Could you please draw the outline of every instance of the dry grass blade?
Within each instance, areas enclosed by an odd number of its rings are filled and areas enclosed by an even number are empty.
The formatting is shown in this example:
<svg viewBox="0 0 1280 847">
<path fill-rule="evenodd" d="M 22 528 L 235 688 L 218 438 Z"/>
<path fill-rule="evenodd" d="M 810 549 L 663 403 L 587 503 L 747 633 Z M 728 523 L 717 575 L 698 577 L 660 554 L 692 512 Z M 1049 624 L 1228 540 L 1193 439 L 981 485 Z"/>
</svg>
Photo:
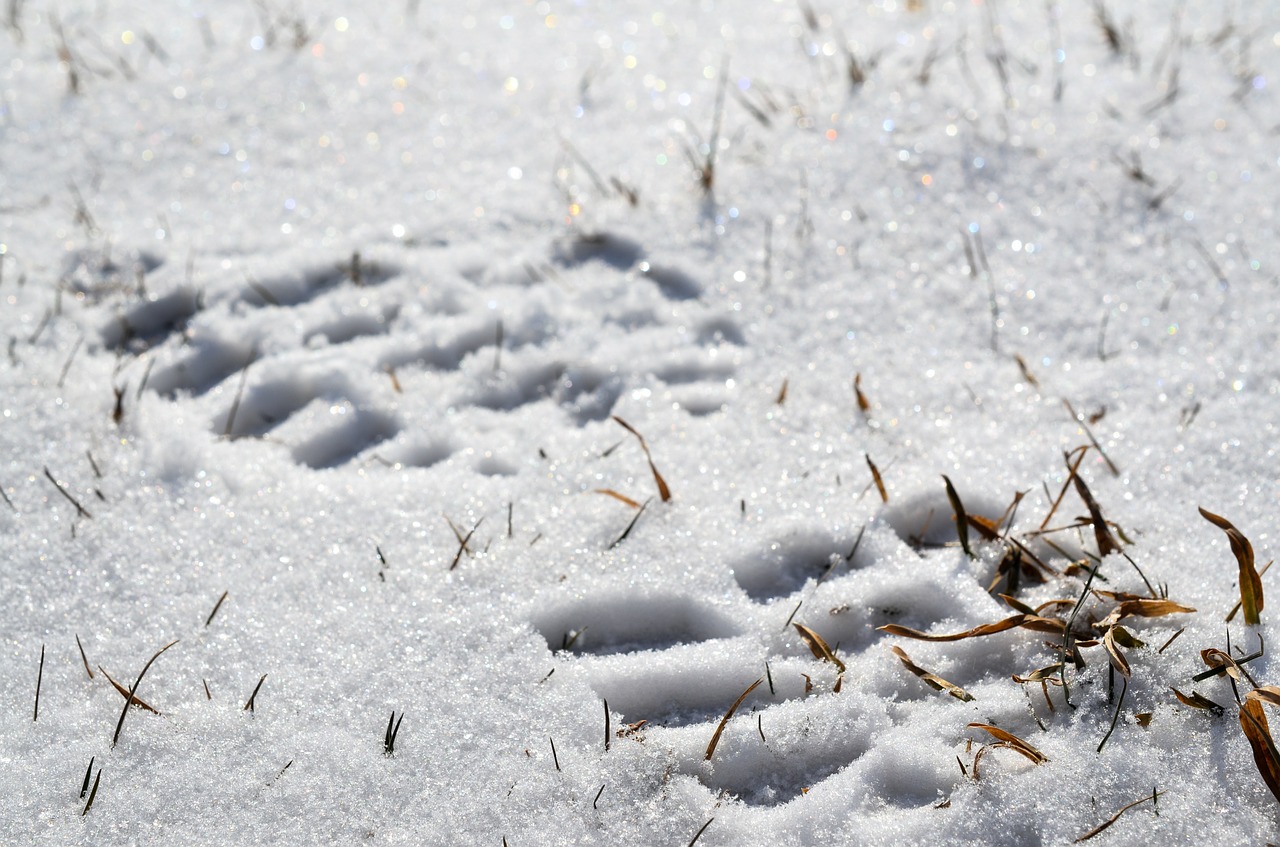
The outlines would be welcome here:
<svg viewBox="0 0 1280 847">
<path fill-rule="evenodd" d="M 1128 804 L 1116 812 L 1112 817 L 1089 832 L 1076 839 L 1074 843 L 1079 843 L 1090 839 L 1103 832 L 1117 821 L 1123 813 L 1130 809 L 1149 801 L 1155 803 L 1157 798 L 1165 792 L 1152 791 L 1153 793 L 1138 800 Z"/>
<path fill-rule="evenodd" d="M 90 669 L 84 649 L 77 634 L 76 633 L 75 638 L 82 660 L 83 665 L 90 680 L 92 680 L 94 676 L 91 669 Z"/>
<path fill-rule="evenodd" d="M 984 730 L 997 739 L 1015 749 L 1037 764 L 1048 761 L 1046 756 L 1033 746 L 1024 740 L 1001 728 L 980 722 L 971 722 L 966 726 Z"/>
<path fill-rule="evenodd" d="M 1274 686 L 1261 686 L 1252 691 L 1247 695 L 1247 699 L 1257 699 L 1275 706 L 1280 706 L 1280 687 Z"/>
<path fill-rule="evenodd" d="M 1126 679 L 1130 678 L 1132 674 L 1131 668 L 1126 658 L 1116 643 L 1116 631 L 1123 628 L 1113 626 L 1108 628 L 1102 639 L 1102 643 L 1108 654 L 1112 667 Z"/>
<path fill-rule="evenodd" d="M 868 455 L 864 453 L 864 458 L 873 478 L 874 484 L 883 502 L 887 503 L 889 499 L 887 491 L 880 472 L 875 464 Z"/>
<path fill-rule="evenodd" d="M 135 696 L 131 697 L 129 690 L 112 678 L 108 672 L 99 664 L 98 669 L 109 682 L 128 702 L 154 714 L 161 714 L 158 710 L 148 704 Z"/>
<path fill-rule="evenodd" d="M 741 695 L 735 700 L 719 723 L 706 749 L 703 761 L 709 761 L 712 757 L 728 722 L 742 703 L 750 693 L 764 681 L 764 677 L 760 677 L 747 687 Z"/>
<path fill-rule="evenodd" d="M 1235 659 L 1225 652 L 1216 648 L 1209 648 L 1201 651 L 1202 661 L 1213 671 L 1224 673 L 1237 682 L 1247 682 L 1255 688 L 1258 688 L 1256 682 L 1248 672 L 1242 667 L 1240 662 Z"/>
<path fill-rule="evenodd" d="M 1121 551 L 1121 547 L 1112 534 L 1102 515 L 1101 510 L 1081 476 L 1075 475 L 1072 477 L 1077 492 L 1088 508 L 1093 526 L 1100 557 L 1104 558 L 1111 553 Z"/>
<path fill-rule="evenodd" d="M 802 624 L 792 622 L 792 625 L 797 631 L 815 658 L 831 662 L 836 666 L 841 674 L 847 670 L 845 664 L 839 659 L 821 636 L 813 630 Z"/>
<path fill-rule="evenodd" d="M 1260 575 L 1255 566 L 1253 548 L 1248 539 L 1228 520 L 1199 507 L 1199 512 L 1205 519 L 1224 530 L 1228 537 L 1231 547 L 1239 566 L 1239 582 L 1242 607 L 1246 623 L 1250 625 L 1260 624 L 1260 613 L 1264 607 L 1263 589 Z"/>
<path fill-rule="evenodd" d="M 1166 599 L 1155 599 L 1138 598 L 1123 601 L 1102 620 L 1098 623 L 1099 627 L 1109 626 L 1128 616 L 1147 617 L 1159 617 L 1172 614 L 1185 613 L 1193 613 L 1197 610 Z"/>
<path fill-rule="evenodd" d="M 860 372 L 855 375 L 853 386 L 856 400 L 859 411 L 866 417 L 870 410 L 870 404 L 861 388 L 861 382 L 862 376 Z"/>
<path fill-rule="evenodd" d="M 645 439 L 634 427 L 618 416 L 614 415 L 612 419 L 637 438 L 645 455 L 650 469 L 653 475 L 662 501 L 667 503 L 672 498 L 668 485 L 655 466 L 649 448 Z"/>
<path fill-rule="evenodd" d="M 1063 663 L 1057 663 L 1034 671 L 1026 677 L 1023 677 L 1015 674 L 1011 676 L 1014 681 L 1020 683 L 1036 683 L 1054 681 L 1062 671 Z"/>
<path fill-rule="evenodd" d="M 1011 629 L 1021 627 L 1037 631 L 1060 635 L 1064 632 L 1064 625 L 1061 621 L 1036 615 L 1018 614 L 994 623 L 981 625 L 959 633 L 940 635 L 932 635 L 899 625 L 891 624 L 880 626 L 879 630 L 894 635 L 932 642 L 947 642 L 991 635 Z"/>
<path fill-rule="evenodd" d="M 594 493 L 605 495 L 615 499 L 634 509 L 642 508 L 640 503 L 612 489 L 598 489 L 593 489 Z"/>
<path fill-rule="evenodd" d="M 958 536 L 962 549 L 969 558 L 975 558 L 970 546 L 968 533 L 969 521 L 962 503 L 949 477 L 943 474 L 947 496 L 953 509 Z"/>
<path fill-rule="evenodd" d="M 1255 763 L 1264 781 L 1275 797 L 1280 801 L 1280 754 L 1272 737 L 1261 700 L 1247 695 L 1240 709 L 1240 721 L 1242 729 L 1252 748 Z"/>
<path fill-rule="evenodd" d="M 890 648 L 907 669 L 931 687 L 939 691 L 945 691 L 952 696 L 964 702 L 973 701 L 974 697 L 962 688 L 932 673 L 917 665 L 912 661 L 907 653 L 897 646 Z"/>
<path fill-rule="evenodd" d="M 113 747 L 117 744 L 129 706 L 133 703 L 138 686 L 153 663 L 165 652 L 180 641 L 174 640 L 155 653 L 148 661 L 139 674 L 129 691 L 114 733 L 112 743 Z"/>
<path fill-rule="evenodd" d="M 1223 621 L 1229 624 L 1239 612 L 1242 606 L 1242 601 L 1238 600 L 1233 606 Z M 1258 571 L 1260 577 L 1264 576 L 1275 561 L 1271 560 Z"/>
<path fill-rule="evenodd" d="M 1201 695 L 1193 690 L 1191 695 L 1185 695 L 1175 688 L 1171 688 L 1171 690 L 1182 704 L 1194 709 L 1210 711 L 1216 715 L 1221 715 L 1225 710 L 1221 705 Z"/>
</svg>

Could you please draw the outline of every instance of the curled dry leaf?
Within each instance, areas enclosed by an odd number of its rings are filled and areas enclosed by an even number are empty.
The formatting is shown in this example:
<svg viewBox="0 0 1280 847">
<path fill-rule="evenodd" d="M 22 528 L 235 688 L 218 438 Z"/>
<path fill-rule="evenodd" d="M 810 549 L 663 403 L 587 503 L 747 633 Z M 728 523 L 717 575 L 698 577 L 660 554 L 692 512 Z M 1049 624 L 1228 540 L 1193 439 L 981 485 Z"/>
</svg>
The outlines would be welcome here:
<svg viewBox="0 0 1280 847">
<path fill-rule="evenodd" d="M 834 663 L 842 675 L 847 670 L 846 666 L 834 653 L 822 637 L 808 627 L 798 623 L 791 624 L 797 631 L 814 656 L 813 657 Z"/>
<path fill-rule="evenodd" d="M 1193 690 L 1191 695 L 1185 695 L 1175 688 L 1171 688 L 1171 690 L 1182 704 L 1195 709 L 1208 711 L 1212 712 L 1215 716 L 1223 714 L 1224 708 L 1219 704 L 1203 696 Z"/>
<path fill-rule="evenodd" d="M 943 691 L 960 700 L 966 702 L 974 700 L 973 696 L 960 687 L 932 673 L 917 665 L 912 661 L 907 653 L 897 646 L 892 646 L 892 650 L 906 668 L 935 690 Z"/>
<path fill-rule="evenodd" d="M 1063 663 L 1058 663 L 1036 670 L 1024 677 L 1014 674 L 1011 679 L 1019 683 L 1048 682 L 1057 682 L 1063 667 Z"/>
<path fill-rule="evenodd" d="M 1239 718 L 1242 729 L 1252 749 L 1255 763 L 1264 781 L 1275 797 L 1280 801 L 1280 754 L 1271 735 L 1261 698 L 1252 696 L 1255 692 L 1250 692 L 1241 706 Z"/>
<path fill-rule="evenodd" d="M 1199 507 L 1199 512 L 1205 519 L 1224 530 L 1228 537 L 1232 550 L 1238 562 L 1241 603 L 1247 625 L 1256 625 L 1260 623 L 1260 613 L 1264 607 L 1264 601 L 1261 577 L 1255 566 L 1253 547 L 1249 541 L 1230 521 Z"/>
<path fill-rule="evenodd" d="M 985 624 L 962 632 L 942 635 L 932 635 L 900 625 L 890 624 L 878 627 L 879 630 L 894 635 L 932 642 L 948 642 L 990 635 L 1020 627 L 1037 631 L 1061 635 L 1064 630 L 1064 625 L 1060 620 L 1025 614 L 1018 614 L 990 624 Z"/>
<path fill-rule="evenodd" d="M 1127 679 L 1131 677 L 1131 668 L 1126 658 L 1119 648 L 1116 642 L 1115 633 L 1120 627 L 1114 626 L 1108 628 L 1102 638 L 1102 642 L 1108 654 L 1112 667 Z"/>
<path fill-rule="evenodd" d="M 1197 610 L 1166 599 L 1130 599 L 1122 602 L 1097 624 L 1099 628 L 1111 626 L 1126 617 L 1134 616 L 1139 617 L 1157 617 L 1180 613 L 1193 613 Z"/>
<path fill-rule="evenodd" d="M 987 732 L 999 741 L 1003 742 L 1019 752 L 1037 764 L 1048 761 L 1047 757 L 1031 744 L 1007 731 L 995 726 L 978 722 L 970 722 L 967 727 L 981 729 Z"/>
</svg>

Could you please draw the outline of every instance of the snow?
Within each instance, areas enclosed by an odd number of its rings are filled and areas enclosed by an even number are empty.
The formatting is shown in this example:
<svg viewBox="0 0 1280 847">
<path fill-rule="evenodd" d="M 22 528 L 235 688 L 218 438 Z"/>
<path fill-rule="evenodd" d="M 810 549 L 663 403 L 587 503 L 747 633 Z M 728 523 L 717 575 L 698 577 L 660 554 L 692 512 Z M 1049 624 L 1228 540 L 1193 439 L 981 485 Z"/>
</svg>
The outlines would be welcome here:
<svg viewBox="0 0 1280 847">
<path fill-rule="evenodd" d="M 1270 561 L 1280 476 L 1276 455 L 1280 5 L 1202 2 L 687 2 L 343 4 L 27 3 L 5 19 L 0 60 L 0 502 L 0 833 L 6 843 L 115 844 L 389 843 L 664 844 L 697 844 L 1068 844 L 1141 798 L 1092 843 L 1264 843 L 1280 824 L 1224 675 L 1194 682 L 1209 647 L 1241 657 L 1276 639 L 1271 610 L 1255 626 L 1223 620 L 1240 596 L 1229 540 L 1196 507 L 1229 518 Z M 941 643 L 885 632 L 959 633 L 1018 614 L 999 594 L 1063 621 L 1084 595 L 1073 633 L 1085 641 L 1118 601 L 1084 590 L 1099 547 L 1091 527 L 1036 536 L 1084 445 L 1079 471 L 1128 556 L 1106 555 L 1090 588 L 1167 598 L 1197 611 L 1122 621 L 1146 646 L 1123 648 L 1133 677 L 1112 679 L 1103 646 L 1084 646 L 1063 687 L 1013 681 L 1061 661 L 1060 636 L 1027 628 Z M 974 557 L 960 549 L 944 473 L 969 514 L 997 521 L 1022 492 L 1007 533 L 1056 572 L 1045 581 L 996 579 L 1010 543 L 970 533 Z M 130 688 L 149 658 L 173 641 L 136 686 L 158 715 L 126 704 L 104 675 Z M 1088 521 L 1088 507 L 1071 484 L 1048 526 Z M 903 667 L 892 647 L 974 698 L 934 690 Z M 792 622 L 814 630 L 847 669 L 816 657 Z M 1013 733 L 1043 755 L 1025 757 L 973 723 Z M 1243 665 L 1260 686 L 1276 681 L 1269 652 Z M 1224 705 L 1221 716 L 1180 704 L 1170 688 Z M 760 677 L 724 729 L 709 759 L 706 750 L 727 709 Z M 80 789 L 90 758 L 99 783 L 91 809 Z M 387 716 L 404 719 L 388 756 Z"/>
</svg>

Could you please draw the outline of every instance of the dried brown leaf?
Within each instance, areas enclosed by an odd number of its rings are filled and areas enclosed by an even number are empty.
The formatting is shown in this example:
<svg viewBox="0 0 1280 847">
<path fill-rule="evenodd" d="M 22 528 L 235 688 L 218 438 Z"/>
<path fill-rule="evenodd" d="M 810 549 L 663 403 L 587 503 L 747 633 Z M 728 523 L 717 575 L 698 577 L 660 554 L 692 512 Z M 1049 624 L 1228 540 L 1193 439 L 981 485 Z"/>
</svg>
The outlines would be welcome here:
<svg viewBox="0 0 1280 847">
<path fill-rule="evenodd" d="M 1224 530 L 1228 537 L 1232 550 L 1238 562 L 1241 602 L 1246 623 L 1250 625 L 1260 624 L 1260 613 L 1264 607 L 1263 590 L 1260 575 L 1255 566 L 1253 547 L 1248 539 L 1227 519 L 1199 507 L 1199 512 L 1205 519 Z"/>
<path fill-rule="evenodd" d="M 883 502 L 888 502 L 889 498 L 886 488 L 879 470 L 868 454 L 864 453 L 864 458 L 873 478 L 874 483 Z"/>
<path fill-rule="evenodd" d="M 1175 688 L 1171 688 L 1176 697 L 1182 704 L 1195 709 L 1211 711 L 1216 715 L 1220 715 L 1224 712 L 1224 708 L 1219 704 L 1201 695 L 1193 690 L 1191 695 L 1185 695 Z"/>
<path fill-rule="evenodd" d="M 947 642 L 991 635 L 1011 629 L 1021 627 L 1037 631 L 1061 635 L 1064 630 L 1064 625 L 1061 621 L 1034 615 L 1018 614 L 994 623 L 986 624 L 958 633 L 942 635 L 931 635 L 906 627 L 894 624 L 879 626 L 879 630 L 894 635 L 932 642 Z"/>
<path fill-rule="evenodd" d="M 1115 632 L 1120 627 L 1112 626 L 1107 629 L 1102 638 L 1102 643 L 1108 654 L 1112 667 L 1127 679 L 1131 677 L 1131 668 L 1126 658 L 1116 643 Z"/>
<path fill-rule="evenodd" d="M 1077 491 L 1089 510 L 1100 557 L 1104 558 L 1111 553 L 1118 552 L 1122 549 L 1112 534 L 1105 520 L 1097 503 L 1086 484 L 1080 476 L 1074 474 L 1072 478 Z"/>
<path fill-rule="evenodd" d="M 853 385 L 856 399 L 859 410 L 865 415 L 870 409 L 870 405 L 861 388 L 861 381 L 862 377 L 860 372 L 855 375 L 854 385 Z"/>
<path fill-rule="evenodd" d="M 815 658 L 821 659 L 835 664 L 841 674 L 847 670 L 845 665 L 834 653 L 822 637 L 817 633 L 803 624 L 793 623 L 792 625 L 797 631 Z"/>
<path fill-rule="evenodd" d="M 1057 663 L 1034 671 L 1026 677 L 1016 675 L 1012 675 L 1012 679 L 1019 683 L 1026 683 L 1052 681 L 1056 681 L 1061 673 L 1063 665 L 1062 663 Z"/>
<path fill-rule="evenodd" d="M 1047 757 L 1031 744 L 1004 729 L 988 724 L 977 722 L 970 722 L 967 727 L 982 729 L 1011 748 L 1016 750 L 1037 764 L 1048 761 Z"/>
<path fill-rule="evenodd" d="M 907 653 L 897 646 L 892 646 L 892 650 L 906 668 L 935 690 L 943 691 L 960 700 L 966 702 L 974 700 L 973 696 L 960 687 L 932 673 L 917 665 L 912 661 Z"/>
<path fill-rule="evenodd" d="M 1240 722 L 1242 729 L 1252 748 L 1255 763 L 1264 781 L 1275 797 L 1280 801 L 1280 754 L 1271 735 L 1264 708 L 1260 699 L 1247 696 L 1240 708 Z"/>
<path fill-rule="evenodd" d="M 1113 625 L 1124 618 L 1132 616 L 1143 617 L 1157 617 L 1180 613 L 1193 613 L 1197 610 L 1166 599 L 1135 599 L 1123 601 L 1096 625 L 1101 628 Z"/>
</svg>

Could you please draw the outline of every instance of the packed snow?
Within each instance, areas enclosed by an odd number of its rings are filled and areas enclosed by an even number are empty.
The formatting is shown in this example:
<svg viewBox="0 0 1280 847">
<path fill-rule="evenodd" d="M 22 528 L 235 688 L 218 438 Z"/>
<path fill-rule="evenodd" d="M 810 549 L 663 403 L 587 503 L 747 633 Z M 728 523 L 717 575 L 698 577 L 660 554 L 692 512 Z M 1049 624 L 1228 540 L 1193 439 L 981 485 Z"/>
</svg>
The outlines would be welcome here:
<svg viewBox="0 0 1280 847">
<path fill-rule="evenodd" d="M 18 1 L 0 14 L 0 556 L 0 840 L 13 844 L 283 844 L 700 845 L 1265 843 L 1280 825 L 1255 710 L 1279 678 L 1268 574 L 1256 625 L 1243 537 L 1260 571 L 1275 554 L 1280 395 L 1280 6 L 1273 2 L 996 0 L 658 0 L 390 3 Z"/>
</svg>

